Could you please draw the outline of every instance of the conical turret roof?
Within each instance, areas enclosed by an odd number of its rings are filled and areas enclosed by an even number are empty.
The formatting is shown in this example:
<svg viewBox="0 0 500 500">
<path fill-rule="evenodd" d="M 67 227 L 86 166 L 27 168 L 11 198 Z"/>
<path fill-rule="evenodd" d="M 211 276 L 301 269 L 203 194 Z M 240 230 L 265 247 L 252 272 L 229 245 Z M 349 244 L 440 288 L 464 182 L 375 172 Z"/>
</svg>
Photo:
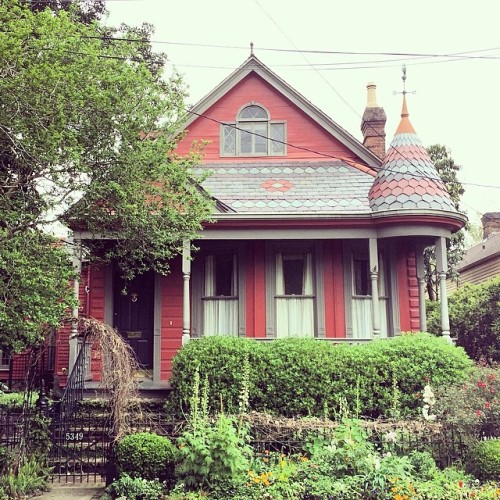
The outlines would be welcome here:
<svg viewBox="0 0 500 500">
<path fill-rule="evenodd" d="M 406 98 L 404 94 L 401 116 L 401 120 L 378 173 L 369 192 L 369 201 L 371 209 L 376 212 L 396 210 L 441 210 L 458 213 L 448 192 L 427 152 L 416 133 L 410 121 L 406 102 Z"/>
</svg>

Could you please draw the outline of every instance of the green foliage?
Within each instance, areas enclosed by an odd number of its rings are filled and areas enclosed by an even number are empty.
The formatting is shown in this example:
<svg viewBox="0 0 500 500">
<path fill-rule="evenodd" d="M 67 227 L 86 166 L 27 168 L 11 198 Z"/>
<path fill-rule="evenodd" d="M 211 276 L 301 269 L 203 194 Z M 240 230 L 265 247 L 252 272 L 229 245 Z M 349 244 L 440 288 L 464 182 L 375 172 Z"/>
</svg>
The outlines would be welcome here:
<svg viewBox="0 0 500 500">
<path fill-rule="evenodd" d="M 500 279 L 496 278 L 478 285 L 466 283 L 457 289 L 449 298 L 449 306 L 450 328 L 452 336 L 457 337 L 457 345 L 462 346 L 470 357 L 477 361 L 484 361 L 490 364 L 500 362 Z M 439 307 L 429 313 L 428 330 L 439 335 L 439 324 L 440 320 Z"/>
<path fill-rule="evenodd" d="M 468 465 L 469 472 L 479 479 L 486 481 L 500 481 L 500 439 L 493 439 L 478 442 L 470 451 L 470 455 Z"/>
<path fill-rule="evenodd" d="M 462 167 L 455 163 L 450 151 L 444 145 L 434 144 L 425 149 L 444 183 L 457 210 L 460 211 L 460 199 L 464 192 L 463 186 L 458 179 L 458 173 Z M 465 230 L 463 229 L 453 234 L 447 241 L 447 249 L 448 277 L 456 278 L 456 266 L 462 258 L 464 251 Z M 429 247 L 424 250 L 425 277 L 428 295 L 431 300 L 438 300 L 439 294 L 438 279 L 436 270 L 435 247 Z"/>
<path fill-rule="evenodd" d="M 68 316 L 68 310 L 75 304 L 69 282 L 74 275 L 74 271 L 69 261 L 66 249 L 58 245 L 55 239 L 34 230 L 29 230 L 7 237 L 7 230 L 0 228 L 0 293 L 4 299 L 0 303 L 0 347 L 5 350 L 18 352 L 28 346 L 39 344 L 49 332 L 60 326 L 63 319 Z"/>
<path fill-rule="evenodd" d="M 82 2 L 67 10 L 68 2 L 50 2 L 51 9 L 29 8 L 31 3 L 6 0 L 0 3 L 0 287 L 0 348 L 18 350 L 42 340 L 47 330 L 59 326 L 73 305 L 67 283 L 73 272 L 67 254 L 42 232 L 52 221 L 67 222 L 72 228 L 105 233 L 108 239 L 89 246 L 88 257 L 95 261 L 117 260 L 123 276 L 130 279 L 150 268 L 164 275 L 169 272 L 169 260 L 181 252 L 183 241 L 192 239 L 211 212 L 212 203 L 207 194 L 198 187 L 192 168 L 200 158 L 197 152 L 180 159 L 174 153 L 184 109 L 185 88 L 177 73 L 166 79 L 161 74 L 165 57 L 152 55 L 150 41 L 152 27 L 111 29 L 90 20 L 99 17 L 100 4 L 81 9 Z M 136 41 L 111 40 L 102 35 L 111 32 L 118 38 Z M 88 20 L 82 17 L 83 12 L 90 14 Z"/>
<path fill-rule="evenodd" d="M 4 491 L 8 498 L 25 498 L 29 495 L 32 495 L 46 489 L 49 474 L 49 470 L 44 463 L 39 461 L 36 457 L 30 457 L 21 461 L 16 471 L 13 465 L 8 467 L 4 474 L 0 475 L 0 492 Z"/>
<path fill-rule="evenodd" d="M 241 483 L 243 475 L 248 469 L 250 449 L 247 443 L 246 427 L 244 427 L 233 418 L 221 413 L 214 419 L 209 418 L 208 411 L 208 385 L 206 380 L 200 395 L 200 386 L 199 375 L 196 371 L 193 380 L 193 392 L 190 402 L 190 411 L 188 419 L 188 427 L 178 440 L 180 455 L 180 464 L 177 470 L 185 485 L 189 490 L 204 487 L 216 488 L 223 491 L 228 490 Z"/>
<path fill-rule="evenodd" d="M 343 401 L 347 402 L 349 412 L 373 417 L 394 415 L 398 411 L 403 415 L 420 413 L 421 407 L 419 397 L 429 376 L 433 384 L 445 384 L 465 378 L 471 363 L 461 348 L 454 347 L 442 339 L 426 334 L 411 334 L 388 340 L 381 340 L 358 346 L 336 345 L 312 339 L 286 339 L 265 343 L 243 338 L 208 337 L 189 343 L 179 351 L 174 360 L 171 382 L 174 391 L 173 404 L 178 404 L 186 411 L 195 372 L 199 368 L 200 377 L 208 379 L 209 390 L 208 405 L 210 413 L 217 411 L 217 403 L 221 398 L 228 413 L 239 413 L 239 392 L 242 386 L 244 360 L 248 358 L 248 400 L 250 409 L 288 416 L 322 416 L 339 412 Z"/>
<path fill-rule="evenodd" d="M 167 481 L 171 483 L 174 476 L 175 462 L 177 458 L 177 450 L 170 440 L 166 437 L 147 432 L 142 432 L 135 434 L 131 434 L 125 437 L 117 443 L 116 450 L 116 455 L 117 469 L 120 475 L 127 474 L 132 478 L 140 478 L 151 480 Z"/>
<path fill-rule="evenodd" d="M 3 446 L 0 446 L 0 473 L 5 470 L 10 461 L 10 454 L 7 448 Z"/>
<path fill-rule="evenodd" d="M 432 480 L 433 478 L 439 470 L 433 457 L 430 452 L 424 451 L 412 451 L 408 457 L 413 468 L 414 475 L 418 477 L 421 480 Z"/>
<path fill-rule="evenodd" d="M 163 498 L 164 490 L 164 485 L 157 480 L 150 480 L 139 477 L 132 477 L 125 473 L 119 478 L 106 488 L 106 492 L 111 498 L 119 500 L 155 500 Z"/>
<path fill-rule="evenodd" d="M 20 408 L 23 406 L 24 398 L 24 394 L 20 392 L 13 392 L 11 393 L 0 393 L 0 407 L 5 408 Z"/>
</svg>

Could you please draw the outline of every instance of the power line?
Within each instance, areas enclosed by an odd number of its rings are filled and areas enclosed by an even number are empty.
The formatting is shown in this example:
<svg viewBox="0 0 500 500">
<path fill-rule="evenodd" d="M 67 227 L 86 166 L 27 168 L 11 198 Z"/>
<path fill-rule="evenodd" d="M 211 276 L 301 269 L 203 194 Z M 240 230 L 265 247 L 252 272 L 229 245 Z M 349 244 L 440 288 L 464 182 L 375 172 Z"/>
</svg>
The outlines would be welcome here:
<svg viewBox="0 0 500 500">
<path fill-rule="evenodd" d="M 469 55 L 477 53 L 496 50 L 500 50 L 500 47 L 472 50 L 455 53 L 422 53 L 400 52 L 351 51 L 313 50 L 300 49 L 296 48 L 292 49 L 288 49 L 271 47 L 259 47 L 258 51 L 266 51 L 292 53 L 307 54 L 342 55 L 384 56 L 408 58 L 444 58 L 473 59 L 500 60 L 500 56 L 483 56 Z M 148 39 L 141 39 L 122 37 L 102 36 L 104 37 L 89 37 L 87 38 L 99 38 L 109 40 L 132 42 L 148 42 L 157 44 L 176 45 L 193 47 L 212 48 L 239 50 L 248 50 L 248 46 L 198 43 L 194 42 L 184 42 Z"/>
<path fill-rule="evenodd" d="M 356 161 L 345 157 L 337 156 L 322 152 L 309 148 L 295 145 L 289 142 L 272 138 L 266 135 L 251 131 L 246 130 L 239 127 L 233 123 L 224 122 L 215 118 L 188 109 L 187 112 L 196 116 L 216 123 L 220 125 L 229 126 L 235 129 L 249 134 L 285 145 L 290 147 L 319 155 L 324 157 L 342 161 L 355 167 L 360 165 L 371 170 L 380 171 L 382 170 L 393 173 L 400 173 L 402 172 L 375 166 L 371 166 L 360 161 Z M 469 185 L 487 188 L 500 189 L 500 185 L 486 185 L 463 182 L 459 182 L 463 185 Z M 413 177 L 429 179 L 429 175 L 423 175 L 413 174 Z M 444 182 L 439 175 L 437 172 L 438 177 L 441 182 Z M 405 158 L 407 161 L 411 162 L 411 159 Z M 404 158 L 404 156 L 400 152 L 399 154 Z"/>
</svg>

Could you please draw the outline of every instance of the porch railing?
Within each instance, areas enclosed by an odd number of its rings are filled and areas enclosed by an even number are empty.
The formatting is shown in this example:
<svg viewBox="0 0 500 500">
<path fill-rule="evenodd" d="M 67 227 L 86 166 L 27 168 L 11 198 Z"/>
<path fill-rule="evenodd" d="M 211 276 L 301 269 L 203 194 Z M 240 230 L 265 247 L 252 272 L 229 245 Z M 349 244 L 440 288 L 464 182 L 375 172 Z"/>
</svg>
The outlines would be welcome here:
<svg viewBox="0 0 500 500">
<path fill-rule="evenodd" d="M 91 349 L 88 343 L 85 339 L 78 345 L 80 347 L 72 370 L 67 380 L 66 386 L 63 392 L 60 403 L 60 412 L 61 418 L 67 418 L 74 415 L 77 405 L 83 398 L 85 386 L 85 380 L 87 379 L 89 370 L 87 353 Z"/>
</svg>

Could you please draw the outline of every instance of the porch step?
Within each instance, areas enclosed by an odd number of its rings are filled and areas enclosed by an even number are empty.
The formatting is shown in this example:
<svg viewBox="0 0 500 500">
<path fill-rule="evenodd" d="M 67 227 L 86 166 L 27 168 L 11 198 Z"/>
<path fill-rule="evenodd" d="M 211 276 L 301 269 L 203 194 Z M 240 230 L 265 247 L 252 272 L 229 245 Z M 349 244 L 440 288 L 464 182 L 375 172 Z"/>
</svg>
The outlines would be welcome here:
<svg viewBox="0 0 500 500">
<path fill-rule="evenodd" d="M 139 381 L 138 387 L 139 391 L 139 397 L 142 399 L 159 400 L 163 400 L 167 399 L 172 389 L 168 382 L 154 382 L 145 378 L 144 380 Z M 83 395 L 84 399 L 107 399 L 108 395 L 107 391 L 100 382 L 89 381 L 85 382 L 85 386 Z"/>
</svg>

